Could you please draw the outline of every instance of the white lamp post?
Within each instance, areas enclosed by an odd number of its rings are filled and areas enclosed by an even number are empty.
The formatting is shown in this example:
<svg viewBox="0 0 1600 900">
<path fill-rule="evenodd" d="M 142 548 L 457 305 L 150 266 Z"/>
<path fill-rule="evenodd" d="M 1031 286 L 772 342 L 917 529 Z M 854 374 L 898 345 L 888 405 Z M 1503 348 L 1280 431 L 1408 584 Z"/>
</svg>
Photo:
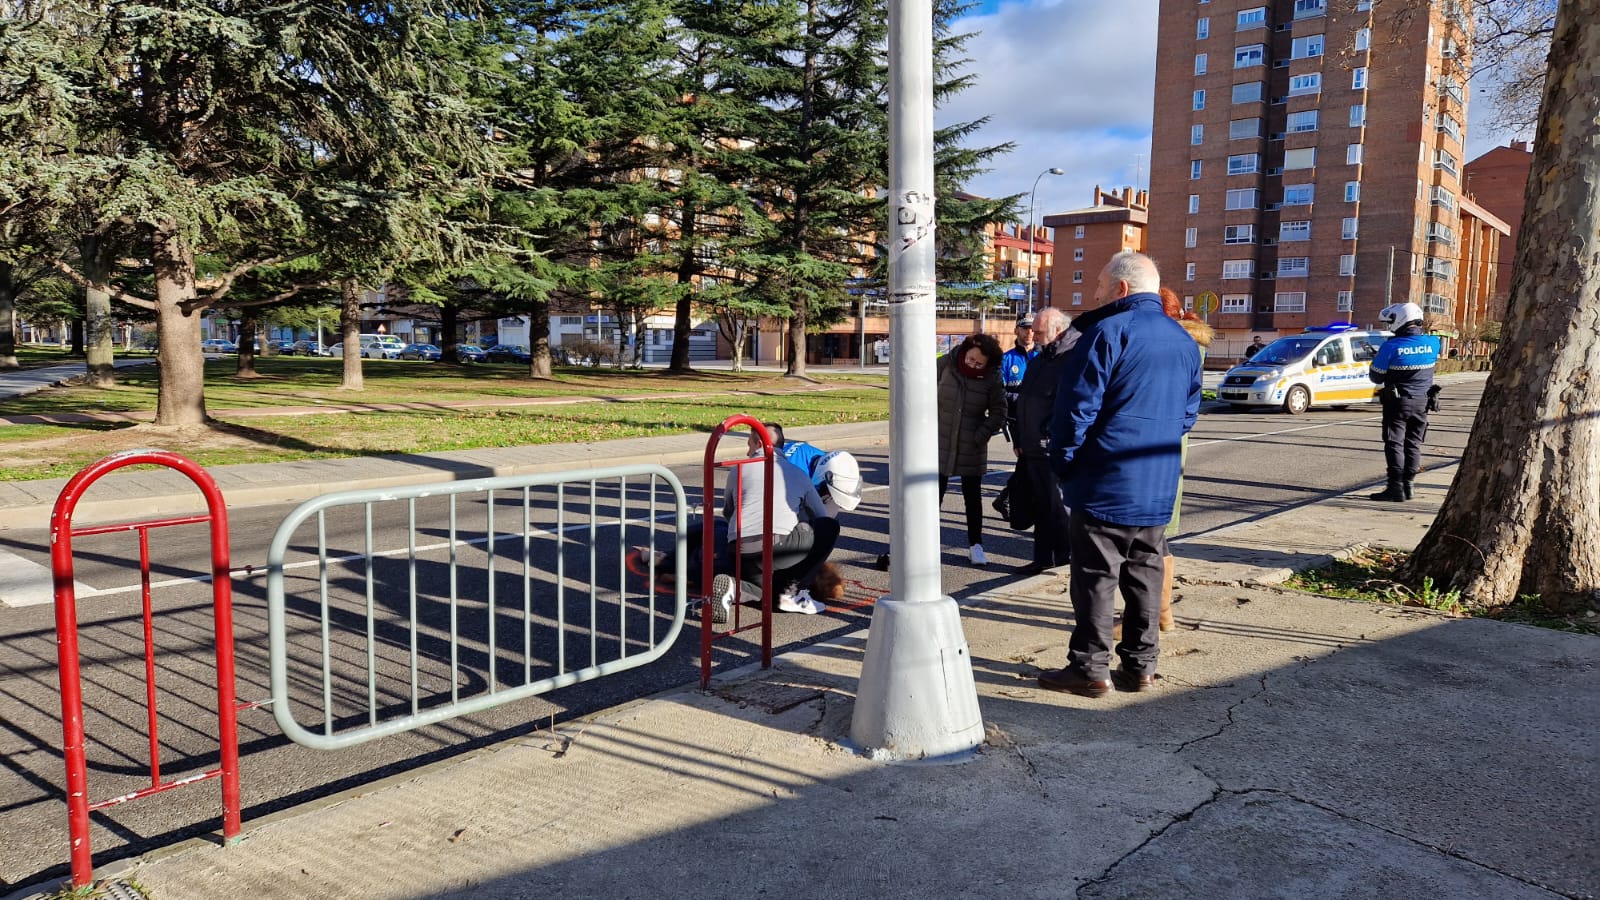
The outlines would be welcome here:
<svg viewBox="0 0 1600 900">
<path fill-rule="evenodd" d="M 1033 306 L 1034 286 L 1034 257 L 1035 233 L 1034 218 L 1036 194 L 1039 181 L 1046 175 L 1064 175 L 1064 170 L 1057 167 L 1052 167 L 1038 174 L 1033 184 L 1030 196 L 1028 227 L 1029 233 L 1029 244 L 1027 290 L 1027 314 L 1031 316 L 1034 310 Z"/>
</svg>

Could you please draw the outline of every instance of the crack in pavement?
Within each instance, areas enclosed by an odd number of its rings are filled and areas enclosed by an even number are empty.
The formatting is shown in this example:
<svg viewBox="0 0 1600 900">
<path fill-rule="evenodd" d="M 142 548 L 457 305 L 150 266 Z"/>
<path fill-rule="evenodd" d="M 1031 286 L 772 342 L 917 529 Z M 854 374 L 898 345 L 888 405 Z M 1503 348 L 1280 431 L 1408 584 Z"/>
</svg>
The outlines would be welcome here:
<svg viewBox="0 0 1600 900">
<path fill-rule="evenodd" d="M 1203 800 L 1190 809 L 1175 816 L 1167 823 L 1149 834 L 1145 839 L 1110 863 L 1100 874 L 1079 884 L 1075 890 L 1075 896 L 1082 898 L 1084 889 L 1108 881 L 1118 867 L 1124 862 L 1158 839 L 1175 826 L 1191 819 L 1203 809 L 1231 792 L 1218 785 L 1210 797 Z M 1206 774 L 1196 765 L 1195 770 Z"/>
<path fill-rule="evenodd" d="M 1010 734 L 994 724 L 990 724 L 987 728 L 985 743 L 1008 752 L 1022 762 L 1029 779 L 1037 788 L 1042 799 L 1050 799 L 1050 794 L 1034 763 L 1028 758 L 1022 746 Z"/>
</svg>

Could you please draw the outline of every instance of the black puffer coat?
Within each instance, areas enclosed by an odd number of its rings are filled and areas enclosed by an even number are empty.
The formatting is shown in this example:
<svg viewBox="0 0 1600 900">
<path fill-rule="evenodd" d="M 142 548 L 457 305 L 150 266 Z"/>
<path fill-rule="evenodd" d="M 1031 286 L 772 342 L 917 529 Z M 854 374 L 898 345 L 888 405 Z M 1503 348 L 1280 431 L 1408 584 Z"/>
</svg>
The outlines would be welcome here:
<svg viewBox="0 0 1600 900">
<path fill-rule="evenodd" d="M 983 378 L 969 378 L 958 371 L 953 352 L 939 359 L 937 367 L 937 386 L 939 433 L 939 475 L 982 477 L 987 470 L 987 449 L 989 441 L 1006 423 L 1006 407 L 1003 384 L 997 365 L 991 366 Z"/>
<path fill-rule="evenodd" d="M 1019 456 L 1042 459 L 1047 458 L 1050 436 L 1050 422 L 1061 374 L 1070 352 L 1076 344 L 1080 333 L 1076 328 L 1069 327 L 1050 343 L 1042 347 L 1039 354 L 1030 363 L 1018 394 L 1016 426 L 1013 433 Z"/>
</svg>

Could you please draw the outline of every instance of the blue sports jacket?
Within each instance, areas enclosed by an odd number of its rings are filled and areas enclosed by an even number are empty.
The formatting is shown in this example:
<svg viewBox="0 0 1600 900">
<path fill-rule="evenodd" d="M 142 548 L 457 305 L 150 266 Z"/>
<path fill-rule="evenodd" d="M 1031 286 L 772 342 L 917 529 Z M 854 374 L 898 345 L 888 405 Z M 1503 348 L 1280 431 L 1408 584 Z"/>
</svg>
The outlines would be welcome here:
<svg viewBox="0 0 1600 900">
<path fill-rule="evenodd" d="M 1370 379 L 1400 398 L 1425 398 L 1433 383 L 1434 370 L 1440 353 L 1440 344 L 1437 338 L 1423 334 L 1420 326 L 1408 325 L 1397 330 L 1395 336 L 1383 342 L 1370 365 Z"/>
<path fill-rule="evenodd" d="M 1051 420 L 1050 463 L 1061 479 L 1068 506 L 1108 523 L 1142 527 L 1163 525 L 1171 519 L 1181 472 L 1181 439 L 1196 423 L 1201 397 L 1201 359 L 1198 345 L 1183 327 L 1164 313 L 1159 295 L 1139 292 L 1103 307 L 1104 317 L 1087 323 L 1091 315 L 1078 319 L 1084 330 L 1062 371 Z"/>
<path fill-rule="evenodd" d="M 1038 348 L 1025 352 L 1015 346 L 1002 355 L 1000 371 L 1003 384 L 1006 390 L 1014 392 L 1019 388 L 1023 380 L 1028 364 L 1038 353 Z"/>
</svg>

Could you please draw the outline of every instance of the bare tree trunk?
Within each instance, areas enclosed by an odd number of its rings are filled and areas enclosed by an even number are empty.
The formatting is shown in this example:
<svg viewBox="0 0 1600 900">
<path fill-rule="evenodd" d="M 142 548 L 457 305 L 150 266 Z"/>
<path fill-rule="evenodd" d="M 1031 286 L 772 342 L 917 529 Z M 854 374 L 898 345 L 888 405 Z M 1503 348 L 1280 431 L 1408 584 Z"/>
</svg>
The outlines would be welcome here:
<svg viewBox="0 0 1600 900">
<path fill-rule="evenodd" d="M 460 363 L 457 351 L 458 341 L 458 309 L 453 303 L 446 303 L 440 307 L 440 329 L 439 342 L 442 360 L 451 363 Z"/>
<path fill-rule="evenodd" d="M 747 321 L 741 318 L 734 322 L 732 348 L 732 371 L 741 373 L 744 369 L 743 363 L 747 333 Z"/>
<path fill-rule="evenodd" d="M 690 350 L 690 334 L 692 322 L 692 282 L 697 267 L 691 246 L 694 238 L 697 224 L 693 201 L 685 199 L 680 234 L 680 245 L 684 248 L 681 252 L 678 273 L 678 281 L 681 291 L 675 306 L 673 337 L 670 360 L 667 371 L 673 374 L 682 374 L 691 371 Z"/>
<path fill-rule="evenodd" d="M 529 329 L 530 351 L 529 377 L 539 379 L 551 379 L 553 375 L 549 338 L 550 334 L 549 305 L 547 301 L 541 301 L 534 304 L 529 311 Z"/>
<path fill-rule="evenodd" d="M 0 260 L 0 370 L 20 368 L 20 363 L 16 355 L 16 342 L 17 334 L 15 306 L 16 287 L 15 282 L 15 269 L 11 264 Z"/>
<path fill-rule="evenodd" d="M 71 319 L 69 330 L 71 347 L 68 355 L 75 357 L 85 357 L 85 320 L 81 317 Z"/>
<path fill-rule="evenodd" d="M 364 378 L 359 337 L 360 331 L 360 311 L 359 304 L 361 288 L 359 283 L 354 277 L 341 280 L 341 310 L 340 327 L 343 359 L 340 389 L 355 391 L 364 390 Z"/>
<path fill-rule="evenodd" d="M 104 389 L 114 386 L 114 321 L 112 317 L 110 295 L 105 291 L 91 287 L 85 289 L 85 303 L 87 383 L 91 386 Z M 103 284 L 109 279 L 110 262 L 108 249 L 98 236 L 90 235 L 79 241 L 82 264 L 93 282 Z"/>
<path fill-rule="evenodd" d="M 204 360 L 201 345 L 201 319 L 199 311 L 190 307 L 196 297 L 195 259 L 192 248 L 178 235 L 175 227 L 157 229 L 153 241 L 153 262 L 157 311 L 159 385 L 155 424 L 163 426 L 201 425 L 207 421 L 204 392 Z"/>
<path fill-rule="evenodd" d="M 1443 589 L 1459 589 L 1474 603 L 1501 607 L 1523 594 L 1537 594 L 1551 611 L 1570 611 L 1594 600 L 1600 587 L 1600 347 L 1600 83 L 1600 0 L 1569 0 L 1559 7 L 1511 289 L 1511 301 L 1491 376 L 1458 473 L 1436 521 L 1412 557 L 1404 576 L 1414 582 L 1429 576 Z"/>
<path fill-rule="evenodd" d="M 254 313 L 246 312 L 241 315 L 241 325 L 238 343 L 236 377 L 249 379 L 260 377 L 254 366 L 255 356 L 254 348 L 259 329 L 258 317 Z"/>
</svg>

